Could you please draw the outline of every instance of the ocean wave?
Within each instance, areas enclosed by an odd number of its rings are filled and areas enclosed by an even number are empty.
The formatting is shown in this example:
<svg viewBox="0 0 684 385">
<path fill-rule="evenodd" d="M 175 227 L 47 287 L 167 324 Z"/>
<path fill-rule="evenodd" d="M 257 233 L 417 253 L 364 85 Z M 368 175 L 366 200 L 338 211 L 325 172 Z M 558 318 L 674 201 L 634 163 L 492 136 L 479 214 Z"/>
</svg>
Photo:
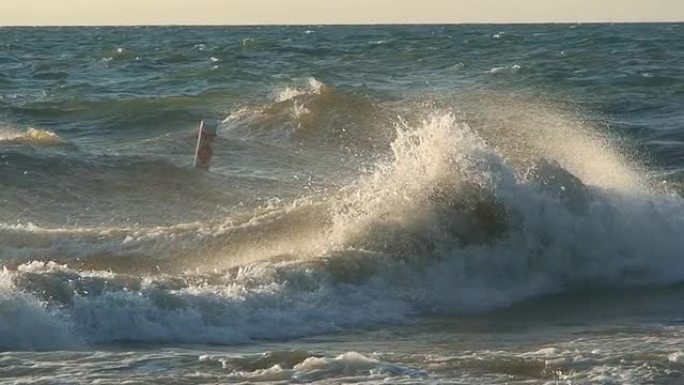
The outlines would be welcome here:
<svg viewBox="0 0 684 385">
<path fill-rule="evenodd" d="M 51 146 L 67 144 L 67 141 L 62 138 L 54 132 L 47 130 L 35 128 L 30 128 L 25 131 L 22 131 L 10 129 L 0 129 L 0 144 L 4 143 L 27 144 L 38 146 Z"/>
<path fill-rule="evenodd" d="M 32 226 L 3 226 L 0 234 L 23 234 L 20 244 L 31 245 L 32 237 L 48 239 L 47 245 L 110 245 L 113 254 L 131 247 L 139 257 L 93 259 L 90 264 L 71 261 L 21 263 L 4 272 L 0 310 L 21 306 L 44 326 L 43 318 L 58 317 L 62 335 L 74 335 L 86 343 L 109 343 L 117 341 L 171 342 L 234 344 L 263 339 L 283 339 L 380 324 L 409 322 L 416 314 L 478 312 L 510 306 L 529 299 L 589 286 L 610 287 L 669 285 L 684 282 L 684 242 L 679 235 L 684 228 L 682 198 L 652 188 L 632 165 L 604 137 L 591 135 L 574 121 L 564 121 L 563 115 L 546 110 L 547 118 L 554 116 L 558 125 L 541 128 L 509 120 L 515 132 L 480 122 L 474 127 L 449 112 L 435 112 L 419 123 L 399 122 L 389 155 L 366 174 L 341 188 L 282 203 L 231 220 L 164 227 L 49 229 Z M 51 349 L 29 334 L 4 343 L 8 349 L 28 347 Z M 35 259 L 51 260 L 49 248 Z M 0 321 L 0 328 L 11 326 L 10 318 Z"/>
<path fill-rule="evenodd" d="M 312 77 L 307 79 L 304 86 L 288 86 L 275 91 L 272 101 L 260 104 L 238 105 L 223 121 L 227 135 L 242 138 L 247 137 L 260 140 L 267 140 L 272 143 L 307 143 L 313 152 L 315 145 L 334 145 L 336 149 L 343 148 L 351 152 L 386 147 L 391 140 L 393 129 L 392 124 L 386 124 L 393 116 L 390 111 L 380 107 L 377 100 L 371 98 L 360 89 L 342 90 L 336 88 Z"/>
<path fill-rule="evenodd" d="M 309 77 L 305 87 L 289 87 L 276 91 L 272 103 L 259 106 L 242 106 L 234 111 L 223 120 L 223 123 L 230 125 L 238 124 L 241 122 L 247 122 L 252 129 L 259 125 L 271 125 L 268 123 L 273 123 L 277 125 L 286 126 L 291 125 L 294 132 L 297 128 L 302 128 L 304 116 L 313 113 L 308 106 L 331 96 L 333 92 L 331 88 L 315 78 Z"/>
<path fill-rule="evenodd" d="M 78 272 L 53 264 L 34 263 L 20 266 L 16 273 L 5 272 L 0 306 L 2 317 L 0 335 L 10 335 L 16 331 L 10 328 L 16 315 L 3 311 L 13 309 L 17 294 L 29 298 L 24 304 L 27 313 L 38 313 L 66 319 L 60 337 L 67 341 L 74 333 L 89 343 L 109 343 L 118 341 L 176 342 L 233 344 L 262 339 L 281 339 L 335 331 L 344 328 L 401 320 L 402 303 L 386 299 L 386 294 L 371 287 L 336 286 L 325 284 L 326 278 L 321 274 L 308 275 L 294 270 L 277 279 L 279 265 L 261 264 L 217 274 L 145 277 L 126 276 L 103 272 Z M 20 347 L 13 340 L 5 344 L 4 349 L 30 348 L 39 349 L 50 349 L 38 335 L 31 333 L 31 323 L 41 321 L 27 319 Z M 353 310 L 360 304 L 371 304 L 377 313 L 364 315 Z"/>
<path fill-rule="evenodd" d="M 83 345 L 78 336 L 71 333 L 69 319 L 64 319 L 58 310 L 48 308 L 47 304 L 29 293 L 16 290 L 10 279 L 11 273 L 4 269 L 0 273 L 0 350 L 10 349 L 17 350 L 54 349 L 75 348 Z"/>
</svg>

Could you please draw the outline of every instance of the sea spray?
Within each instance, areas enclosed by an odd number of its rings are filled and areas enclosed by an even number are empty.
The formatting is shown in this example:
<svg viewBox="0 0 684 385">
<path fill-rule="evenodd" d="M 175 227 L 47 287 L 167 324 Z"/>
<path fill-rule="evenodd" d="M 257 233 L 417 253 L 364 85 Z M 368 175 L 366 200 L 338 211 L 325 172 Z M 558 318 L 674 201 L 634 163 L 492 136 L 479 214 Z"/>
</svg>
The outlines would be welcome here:
<svg viewBox="0 0 684 385">
<path fill-rule="evenodd" d="M 374 171 L 323 199 L 304 200 L 285 209 L 275 208 L 240 225 L 209 227 L 197 233 L 198 225 L 187 226 L 190 241 L 195 238 L 197 247 L 212 238 L 213 258 L 198 257 L 195 272 L 135 275 L 73 270 L 50 263 L 22 265 L 14 272 L 5 271 L 5 278 L 15 283 L 5 290 L 23 298 L 42 297 L 47 316 L 63 318 L 80 339 L 93 343 L 119 341 L 237 343 L 266 338 L 288 338 L 386 323 L 407 322 L 415 313 L 469 313 L 508 306 L 523 300 L 590 285 L 601 286 L 664 285 L 684 280 L 684 267 L 679 256 L 684 245 L 676 235 L 684 226 L 679 200 L 657 193 L 633 195 L 610 186 L 584 185 L 585 195 L 569 198 L 584 200 L 583 210 L 576 210 L 562 194 L 575 194 L 583 180 L 568 173 L 555 158 L 538 166 L 544 178 L 520 171 L 475 131 L 448 112 L 436 112 L 417 125 L 400 124 L 388 158 L 379 162 Z M 169 229 L 144 230 L 151 236 L 174 242 Z M 109 232 L 129 243 L 125 228 Z M 36 227 L 15 227 L 13 231 L 43 231 Z M 65 291 L 59 287 L 74 283 L 79 287 Z M 566 189 L 548 189 L 555 182 Z M 116 258 L 107 261 L 116 270 Z M 172 231 L 186 231 L 182 225 Z M 242 228 L 250 230 L 238 237 Z M 373 312 L 358 312 L 367 307 Z M 236 248 L 239 239 L 245 245 Z"/>
</svg>

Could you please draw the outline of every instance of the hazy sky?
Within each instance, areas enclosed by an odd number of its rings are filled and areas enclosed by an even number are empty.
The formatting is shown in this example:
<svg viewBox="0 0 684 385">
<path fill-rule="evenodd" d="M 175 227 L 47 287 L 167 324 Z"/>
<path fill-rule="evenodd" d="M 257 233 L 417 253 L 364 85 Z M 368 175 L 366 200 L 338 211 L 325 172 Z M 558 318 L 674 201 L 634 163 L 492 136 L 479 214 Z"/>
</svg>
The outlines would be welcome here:
<svg viewBox="0 0 684 385">
<path fill-rule="evenodd" d="M 131 24 L 265 24 L 390 23 L 532 22 L 587 21 L 684 21 L 684 0 L 0 0 L 0 25 L 79 25 L 104 24 L 108 25 Z"/>
</svg>

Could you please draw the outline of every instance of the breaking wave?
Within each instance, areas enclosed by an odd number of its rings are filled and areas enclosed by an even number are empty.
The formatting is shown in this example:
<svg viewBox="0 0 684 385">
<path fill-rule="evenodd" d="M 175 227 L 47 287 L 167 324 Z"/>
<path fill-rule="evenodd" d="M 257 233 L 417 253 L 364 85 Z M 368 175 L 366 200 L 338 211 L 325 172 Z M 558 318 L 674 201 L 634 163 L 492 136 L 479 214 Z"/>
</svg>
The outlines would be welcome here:
<svg viewBox="0 0 684 385">
<path fill-rule="evenodd" d="M 234 344 L 266 339 L 283 339 L 354 328 L 409 322 L 419 314 L 476 312 L 510 306 L 528 299 L 588 287 L 660 286 L 684 282 L 683 238 L 684 211 L 680 197 L 651 187 L 647 178 L 600 135 L 590 134 L 590 129 L 546 110 L 554 125 L 526 126 L 526 119 L 509 120 L 516 130 L 503 130 L 494 122 L 468 122 L 449 110 L 433 112 L 423 120 L 399 123 L 389 152 L 367 173 L 338 189 L 320 191 L 291 202 L 278 202 L 226 220 L 157 227 L 120 227 L 49 229 L 23 224 L 2 224 L 0 234 L 10 251 L 4 260 L 15 260 L 0 275 L 0 347 L 7 349 L 48 349 L 124 341 Z M 314 88 L 277 103 L 321 95 Z M 251 375 L 282 375 L 280 368 L 244 374 L 247 381 Z"/>
</svg>

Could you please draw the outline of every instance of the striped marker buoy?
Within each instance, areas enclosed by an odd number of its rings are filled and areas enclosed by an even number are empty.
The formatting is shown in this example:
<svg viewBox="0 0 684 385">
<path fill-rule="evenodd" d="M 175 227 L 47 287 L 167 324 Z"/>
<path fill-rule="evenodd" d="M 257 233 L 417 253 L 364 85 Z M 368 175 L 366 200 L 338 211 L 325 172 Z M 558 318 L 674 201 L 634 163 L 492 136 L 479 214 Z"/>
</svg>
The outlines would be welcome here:
<svg viewBox="0 0 684 385">
<path fill-rule="evenodd" d="M 197 144 L 195 154 L 194 164 L 196 168 L 201 169 L 208 170 L 210 165 L 213 152 L 212 146 L 218 130 L 218 120 L 202 120 L 199 127 Z"/>
</svg>

